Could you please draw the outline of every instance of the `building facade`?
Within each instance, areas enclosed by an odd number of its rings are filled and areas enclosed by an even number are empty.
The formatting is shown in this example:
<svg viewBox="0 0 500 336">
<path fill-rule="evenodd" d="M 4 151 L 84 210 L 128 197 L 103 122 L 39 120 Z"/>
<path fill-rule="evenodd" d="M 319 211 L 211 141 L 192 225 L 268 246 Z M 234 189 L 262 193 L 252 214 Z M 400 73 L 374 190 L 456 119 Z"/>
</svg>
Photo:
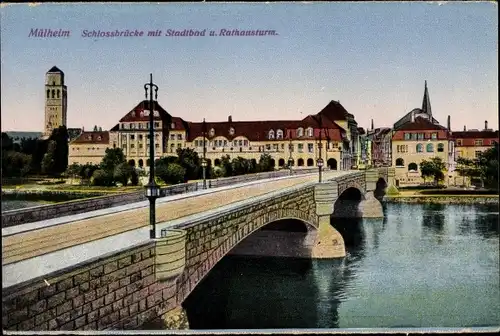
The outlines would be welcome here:
<svg viewBox="0 0 500 336">
<path fill-rule="evenodd" d="M 423 99 L 422 108 L 415 108 L 395 123 L 392 133 L 392 164 L 396 169 L 396 174 L 395 176 L 397 185 L 418 185 L 425 182 L 421 176 L 420 163 L 424 160 L 429 160 L 434 157 L 440 157 L 445 164 L 447 168 L 445 175 L 445 184 L 449 184 L 453 177 L 455 164 L 454 151 L 454 145 L 450 138 L 450 133 L 448 128 L 441 126 L 437 120 L 433 117 L 431 107 L 427 83 L 425 83 L 424 95 Z"/>
<path fill-rule="evenodd" d="M 231 158 L 240 157 L 258 162 L 262 154 L 269 154 L 276 169 L 288 167 L 288 163 L 291 159 L 295 168 L 316 166 L 319 156 L 323 159 L 326 167 L 334 170 L 349 169 L 356 164 L 358 137 L 357 125 L 353 115 L 348 113 L 340 103 L 332 101 L 316 115 L 310 115 L 301 120 L 234 121 L 230 115 L 225 122 L 190 122 L 171 115 L 156 102 L 154 108 L 155 159 L 167 156 L 175 156 L 177 148 L 192 148 L 202 157 L 204 149 L 210 164 L 217 165 L 222 157 L 227 155 Z M 77 139 L 70 143 L 70 163 L 97 163 L 99 154 L 104 156 L 105 147 L 114 148 L 121 148 L 130 164 L 140 168 L 149 167 L 149 101 L 142 101 L 130 111 L 108 132 L 83 132 Z M 94 138 L 102 147 L 93 146 Z M 107 133 L 108 143 L 105 145 L 105 136 L 101 133 Z"/>
<path fill-rule="evenodd" d="M 61 126 L 67 126 L 67 88 L 64 81 L 64 73 L 54 65 L 46 74 L 45 83 L 45 114 L 44 137 L 46 138 L 50 136 L 53 130 Z"/>
</svg>

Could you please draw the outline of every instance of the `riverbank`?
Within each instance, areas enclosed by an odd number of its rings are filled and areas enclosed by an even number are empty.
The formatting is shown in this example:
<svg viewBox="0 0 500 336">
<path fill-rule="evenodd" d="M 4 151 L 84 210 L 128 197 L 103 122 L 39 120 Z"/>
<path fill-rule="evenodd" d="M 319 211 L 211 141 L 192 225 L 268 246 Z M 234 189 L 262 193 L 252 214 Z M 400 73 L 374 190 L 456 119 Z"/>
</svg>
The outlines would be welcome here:
<svg viewBox="0 0 500 336">
<path fill-rule="evenodd" d="M 416 203 L 439 204 L 499 204 L 499 195 L 421 195 L 417 195 L 392 195 L 384 197 L 384 201 L 388 203 Z"/>
</svg>

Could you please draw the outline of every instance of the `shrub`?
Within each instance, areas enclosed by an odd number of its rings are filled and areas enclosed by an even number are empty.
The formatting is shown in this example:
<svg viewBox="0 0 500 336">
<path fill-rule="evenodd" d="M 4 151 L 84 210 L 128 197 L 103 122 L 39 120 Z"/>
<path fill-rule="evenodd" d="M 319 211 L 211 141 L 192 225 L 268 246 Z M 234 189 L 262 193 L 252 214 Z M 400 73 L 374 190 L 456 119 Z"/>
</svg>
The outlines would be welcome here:
<svg viewBox="0 0 500 336">
<path fill-rule="evenodd" d="M 398 195 L 399 193 L 398 189 L 395 186 L 391 185 L 387 188 L 386 193 L 388 195 Z"/>
<path fill-rule="evenodd" d="M 96 170 L 95 170 L 92 176 L 91 180 L 91 184 L 95 186 L 109 186 L 113 185 L 113 176 L 104 170 L 100 169 Z"/>
<path fill-rule="evenodd" d="M 131 185 L 133 186 L 137 186 L 139 183 L 139 177 L 138 173 L 136 169 L 133 169 L 131 173 Z"/>
</svg>

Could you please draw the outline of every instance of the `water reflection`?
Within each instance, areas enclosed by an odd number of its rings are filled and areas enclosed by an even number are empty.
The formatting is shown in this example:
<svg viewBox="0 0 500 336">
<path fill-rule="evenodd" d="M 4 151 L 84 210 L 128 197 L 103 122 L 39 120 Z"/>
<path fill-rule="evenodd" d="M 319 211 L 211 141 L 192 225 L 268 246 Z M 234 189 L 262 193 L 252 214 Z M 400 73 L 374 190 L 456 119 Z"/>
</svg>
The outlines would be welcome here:
<svg viewBox="0 0 500 336">
<path fill-rule="evenodd" d="M 422 221 L 423 233 L 426 235 L 431 235 L 437 238 L 437 241 L 440 245 L 442 242 L 442 236 L 444 231 L 445 225 L 444 204 L 424 204 L 422 208 L 423 212 Z"/>
</svg>

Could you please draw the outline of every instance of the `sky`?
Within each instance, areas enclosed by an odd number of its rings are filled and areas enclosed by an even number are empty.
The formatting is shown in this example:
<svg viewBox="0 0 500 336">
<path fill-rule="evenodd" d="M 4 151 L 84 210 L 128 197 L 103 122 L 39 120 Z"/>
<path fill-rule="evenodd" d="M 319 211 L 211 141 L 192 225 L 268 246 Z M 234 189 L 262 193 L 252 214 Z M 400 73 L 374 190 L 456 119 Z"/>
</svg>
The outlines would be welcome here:
<svg viewBox="0 0 500 336">
<path fill-rule="evenodd" d="M 277 3 L 77 4 L 1 5 L 1 131 L 42 131 L 44 123 L 45 73 L 55 65 L 63 71 L 68 89 L 68 127 L 83 127 L 88 131 L 96 125 L 108 130 L 145 98 L 144 86 L 151 73 L 158 88 L 158 103 L 171 114 L 189 121 L 225 121 L 230 114 L 233 120 L 297 120 L 318 112 L 332 100 L 338 101 L 355 117 L 359 127 L 369 127 L 373 118 L 375 127 L 390 126 L 411 109 L 421 107 L 425 80 L 428 84 L 433 115 L 444 127 L 449 114 L 453 130 L 484 128 L 484 121 L 488 120 L 490 128 L 498 129 L 498 33 L 497 4 L 492 2 L 452 3 L 400 2 L 328 3 Z M 117 30 L 162 31 L 162 36 L 90 38 L 81 36 L 84 30 L 112 31 Z M 277 35 L 259 36 L 208 36 L 211 29 L 220 35 L 220 29 L 259 30 L 274 30 Z M 30 31 L 35 29 L 70 30 L 70 37 L 29 37 Z M 206 37 L 164 36 L 167 30 L 206 30 Z"/>
</svg>

